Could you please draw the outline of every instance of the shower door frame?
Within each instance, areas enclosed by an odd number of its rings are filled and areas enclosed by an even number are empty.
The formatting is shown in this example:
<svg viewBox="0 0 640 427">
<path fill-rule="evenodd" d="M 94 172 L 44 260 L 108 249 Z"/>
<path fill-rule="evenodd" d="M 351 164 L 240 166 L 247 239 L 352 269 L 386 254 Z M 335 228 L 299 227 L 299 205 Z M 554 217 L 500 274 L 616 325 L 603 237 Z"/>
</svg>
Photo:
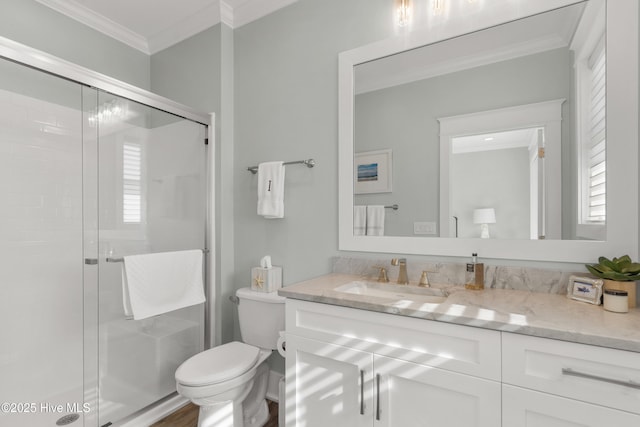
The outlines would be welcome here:
<svg viewBox="0 0 640 427">
<path fill-rule="evenodd" d="M 209 348 L 217 342 L 216 332 L 217 328 L 214 312 L 216 301 L 215 282 L 215 244 L 215 211 L 213 191 L 215 187 L 215 113 L 203 113 L 169 99 L 124 82 L 6 38 L 0 36 L 0 58 L 44 72 L 79 84 L 97 89 L 183 118 L 207 126 L 206 136 L 207 154 L 205 176 L 206 207 L 204 228 L 205 232 L 204 240 L 205 248 L 204 278 L 206 299 L 204 314 L 204 347 Z M 174 409 L 170 402 L 164 401 L 160 406 L 159 411 L 164 412 Z M 78 260 L 87 264 L 87 260 Z"/>
<path fill-rule="evenodd" d="M 102 90 L 107 92 L 190 120 L 211 127 L 211 115 L 199 112 L 189 107 L 153 93 L 70 62 L 6 38 L 0 36 L 0 57 L 55 75 L 59 77 Z"/>
</svg>

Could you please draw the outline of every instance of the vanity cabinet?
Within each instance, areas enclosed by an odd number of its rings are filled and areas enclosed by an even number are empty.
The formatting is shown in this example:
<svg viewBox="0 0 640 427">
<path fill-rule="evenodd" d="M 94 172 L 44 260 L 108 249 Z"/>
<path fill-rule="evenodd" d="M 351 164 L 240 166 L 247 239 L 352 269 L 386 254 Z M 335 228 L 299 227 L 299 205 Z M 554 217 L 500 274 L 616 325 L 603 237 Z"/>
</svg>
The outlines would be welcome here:
<svg viewBox="0 0 640 427">
<path fill-rule="evenodd" d="M 467 427 L 471 425 L 493 427 L 501 425 L 500 346 L 500 332 L 492 331 L 335 306 L 288 299 L 287 303 L 286 426 L 423 426 Z"/>
<path fill-rule="evenodd" d="M 287 334 L 286 410 L 285 414 L 286 426 L 291 427 L 302 425 L 309 427 L 359 427 L 372 426 L 371 409 L 373 405 L 373 358 L 371 353 Z"/>
<path fill-rule="evenodd" d="M 437 368 L 386 357 L 374 355 L 375 399 L 373 414 L 376 426 L 394 427 L 401 426 L 427 426 L 458 427 L 479 426 L 494 427 L 500 424 L 500 384 L 494 381 L 482 379 Z"/>
<path fill-rule="evenodd" d="M 503 425 L 511 427 L 548 427 L 599 426 L 634 427 L 640 425 L 640 354 L 631 352 L 535 337 L 503 333 Z"/>
</svg>

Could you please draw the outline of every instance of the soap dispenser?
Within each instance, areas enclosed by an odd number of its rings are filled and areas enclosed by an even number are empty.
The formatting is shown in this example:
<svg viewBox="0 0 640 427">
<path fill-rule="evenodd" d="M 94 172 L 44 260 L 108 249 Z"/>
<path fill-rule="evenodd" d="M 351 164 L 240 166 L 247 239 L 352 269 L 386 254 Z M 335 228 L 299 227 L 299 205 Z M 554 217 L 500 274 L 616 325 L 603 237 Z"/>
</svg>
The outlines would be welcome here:
<svg viewBox="0 0 640 427">
<path fill-rule="evenodd" d="M 477 253 L 473 253 L 471 263 L 466 263 L 466 273 L 465 288 L 473 290 L 480 290 L 484 289 L 484 263 L 477 263 Z"/>
</svg>

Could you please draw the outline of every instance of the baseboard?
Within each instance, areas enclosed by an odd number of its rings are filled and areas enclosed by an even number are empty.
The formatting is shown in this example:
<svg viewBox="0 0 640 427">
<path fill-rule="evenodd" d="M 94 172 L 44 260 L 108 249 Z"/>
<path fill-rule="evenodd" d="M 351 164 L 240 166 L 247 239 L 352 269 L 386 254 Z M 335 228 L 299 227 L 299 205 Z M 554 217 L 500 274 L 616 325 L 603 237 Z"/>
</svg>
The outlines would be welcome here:
<svg viewBox="0 0 640 427">
<path fill-rule="evenodd" d="M 270 370 L 269 377 L 266 397 L 270 400 L 275 402 L 279 401 L 279 380 L 285 376 L 281 373 Z"/>
<path fill-rule="evenodd" d="M 149 426 L 162 419 L 189 403 L 189 400 L 175 393 L 151 406 L 142 410 L 123 420 L 114 424 L 114 427 L 132 427 Z"/>
</svg>

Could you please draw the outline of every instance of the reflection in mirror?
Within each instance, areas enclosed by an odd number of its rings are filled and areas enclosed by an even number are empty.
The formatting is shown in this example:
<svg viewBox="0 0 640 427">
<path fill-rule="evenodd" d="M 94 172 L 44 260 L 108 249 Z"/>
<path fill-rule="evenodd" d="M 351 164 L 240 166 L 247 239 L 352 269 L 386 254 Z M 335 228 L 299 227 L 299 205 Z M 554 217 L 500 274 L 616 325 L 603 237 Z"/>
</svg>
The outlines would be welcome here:
<svg viewBox="0 0 640 427">
<path fill-rule="evenodd" d="M 500 221 L 494 220 L 492 238 L 513 239 L 559 239 L 561 235 L 561 175 L 562 107 L 565 99 L 551 101 L 438 119 L 440 126 L 440 217 L 442 237 L 490 237 L 483 222 L 472 221 L 472 215 L 479 209 L 493 208 L 498 214 Z"/>
<path fill-rule="evenodd" d="M 493 133 L 454 137 L 451 142 L 451 212 L 455 222 L 455 228 L 450 231 L 450 237 L 479 237 L 492 238 L 537 239 L 540 235 L 544 235 L 543 224 L 538 222 L 540 212 L 544 207 L 542 190 L 538 186 L 538 170 L 543 168 L 544 157 L 540 157 L 539 145 L 544 139 L 544 128 L 525 128 Z"/>
<path fill-rule="evenodd" d="M 605 1 L 590 0 L 458 37 L 359 64 L 354 67 L 354 154 L 392 150 L 393 189 L 389 192 L 354 192 L 354 207 L 399 204 L 398 211 L 385 210 L 383 233 L 388 236 L 410 236 L 479 238 L 483 225 L 473 223 L 474 210 L 493 207 L 496 219 L 488 228 L 492 239 L 605 239 L 606 205 L 605 160 L 606 156 L 605 77 L 606 55 L 604 49 Z M 540 120 L 511 111 L 525 106 L 555 104 L 558 117 L 543 116 Z M 471 117 L 470 125 L 447 125 L 446 120 Z M 507 139 L 504 147 L 488 144 L 487 138 Z M 502 116 L 478 118 L 491 112 L 503 112 Z"/>
</svg>

